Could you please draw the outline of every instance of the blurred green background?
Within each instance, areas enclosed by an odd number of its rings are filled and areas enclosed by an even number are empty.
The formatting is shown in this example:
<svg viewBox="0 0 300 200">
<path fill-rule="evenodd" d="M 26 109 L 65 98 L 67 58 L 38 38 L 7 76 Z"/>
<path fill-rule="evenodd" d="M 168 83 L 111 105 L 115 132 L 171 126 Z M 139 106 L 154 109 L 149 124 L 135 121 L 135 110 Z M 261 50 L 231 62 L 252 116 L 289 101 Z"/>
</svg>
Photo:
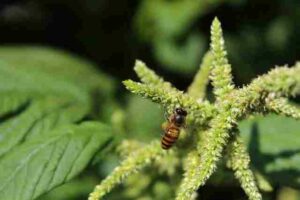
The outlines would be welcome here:
<svg viewBox="0 0 300 200">
<path fill-rule="evenodd" d="M 164 120 L 163 109 L 150 102 L 129 94 L 121 84 L 122 80 L 130 78 L 136 79 L 133 69 L 135 59 L 141 59 L 150 67 L 170 81 L 177 87 L 184 90 L 192 80 L 194 75 L 205 52 L 209 47 L 210 23 L 216 15 L 222 23 L 229 58 L 233 68 L 235 82 L 240 86 L 247 83 L 253 78 L 268 71 L 276 65 L 293 64 L 300 56 L 300 0 L 294 0 L 152 0 L 41 0 L 1 0 L 0 7 L 0 45 L 5 46 L 9 45 L 18 46 L 45 46 L 65 50 L 94 63 L 98 70 L 103 72 L 103 90 L 106 94 L 97 95 L 100 103 L 95 105 L 94 111 L 89 118 L 101 120 L 111 124 L 122 138 L 137 138 L 142 141 L 160 137 L 160 125 Z M 106 198 L 109 199 L 128 199 L 170 199 L 174 191 L 174 187 L 170 187 L 171 181 L 177 182 L 181 177 L 170 178 L 163 173 L 155 174 L 151 168 L 144 173 L 133 177 Z M 101 159 L 101 165 L 96 164 L 87 169 L 81 177 L 57 189 L 41 199 L 86 199 L 86 195 L 90 192 L 94 185 L 118 164 L 118 157 L 113 154 Z M 236 183 L 212 184 L 200 189 L 201 200 L 242 199 L 246 198 L 243 192 Z M 300 199 L 300 191 L 290 188 L 288 184 L 276 184 L 273 191 L 265 194 L 266 199 L 291 200 Z M 40 54 L 30 53 L 26 57 L 29 61 Z M 10 53 L 5 49 L 0 52 L 0 58 Z M 135 187 L 138 180 L 140 188 Z M 124 186 L 131 188 L 125 191 Z"/>
<path fill-rule="evenodd" d="M 196 71 L 202 56 L 208 47 L 209 31 L 210 24 L 214 16 L 218 16 L 222 22 L 225 34 L 226 44 L 231 62 L 233 66 L 236 80 L 240 84 L 245 83 L 258 74 L 265 72 L 274 65 L 293 64 L 299 56 L 300 42 L 300 30 L 298 21 L 300 16 L 300 2 L 296 0 L 276 0 L 272 1 L 252 0 L 147 0 L 140 1 L 110 0 L 87 0 L 83 1 L 75 0 L 2 0 L 0 10 L 0 44 L 32 44 L 45 45 L 64 49 L 84 57 L 98 64 L 100 69 L 112 75 L 119 81 L 133 76 L 132 68 L 135 58 L 142 59 L 150 66 L 162 74 L 168 79 L 174 81 L 178 87 L 185 88 L 191 80 L 193 75 Z"/>
</svg>

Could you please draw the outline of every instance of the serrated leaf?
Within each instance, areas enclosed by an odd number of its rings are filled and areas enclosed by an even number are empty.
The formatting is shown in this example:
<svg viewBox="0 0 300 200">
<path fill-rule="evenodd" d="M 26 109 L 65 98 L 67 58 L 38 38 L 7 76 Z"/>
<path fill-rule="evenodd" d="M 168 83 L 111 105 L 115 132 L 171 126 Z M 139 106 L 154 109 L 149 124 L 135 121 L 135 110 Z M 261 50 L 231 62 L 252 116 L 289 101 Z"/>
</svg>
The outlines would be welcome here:
<svg viewBox="0 0 300 200">
<path fill-rule="evenodd" d="M 114 89 L 114 80 L 107 75 L 96 69 L 95 65 L 77 56 L 58 49 L 38 46 L 2 46 L 0 49 L 0 94 L 12 92 L 17 95 L 21 93 L 31 99 L 39 98 L 41 96 L 53 95 L 71 99 L 79 102 L 78 109 L 84 109 L 88 111 L 93 111 L 94 116 L 103 118 L 99 111 L 106 110 L 107 106 L 113 101 L 112 97 Z M 0 115 L 1 113 L 1 101 L 0 103 Z"/>
<path fill-rule="evenodd" d="M 110 78 L 96 71 L 92 64 L 65 52 L 41 47 L 0 47 L 0 54 L 0 144 L 0 199 L 6 200 L 17 199 L 33 199 L 76 176 L 88 163 L 97 150 L 108 142 L 111 135 L 111 130 L 101 124 L 93 123 L 88 123 L 78 126 L 72 124 L 79 121 L 94 109 L 95 101 L 101 100 L 96 104 L 107 103 L 112 93 L 113 83 Z M 106 131 L 107 135 L 100 134 Z"/>
<path fill-rule="evenodd" d="M 265 116 L 260 116 L 241 122 L 239 126 L 242 136 L 248 144 L 253 166 L 266 176 L 273 186 L 279 185 L 283 185 L 296 187 L 300 187 L 300 122 L 291 118 L 272 115 Z"/>
<path fill-rule="evenodd" d="M 69 180 L 81 172 L 88 163 L 95 152 L 104 147 L 111 139 L 111 129 L 102 124 L 94 122 L 95 123 L 84 123 L 80 125 L 72 125 L 61 127 L 48 134 L 30 140 L 15 148 L 4 156 L 0 161 L 0 200 L 28 200 L 33 199 L 61 184 Z"/>
<path fill-rule="evenodd" d="M 17 145 L 21 142 L 36 136 L 43 135 L 58 126 L 65 124 L 69 124 L 79 120 L 88 111 L 82 106 L 78 105 L 78 102 L 67 99 L 51 97 L 42 98 L 32 101 L 28 108 L 18 115 L 0 124 L 0 157 Z"/>
<path fill-rule="evenodd" d="M 80 58 L 62 51 L 49 48 L 39 47 L 28 47 L 30 46 L 16 47 L 7 46 L 0 48 L 0 115 L 1 119 L 0 130 L 0 157 L 17 145 L 33 137 L 44 134 L 58 126 L 65 124 L 69 124 L 78 121 L 95 109 L 95 101 L 98 101 L 97 105 L 107 104 L 108 98 L 112 92 L 113 82 L 109 77 L 97 71 L 92 64 Z M 97 98 L 91 96 L 97 93 Z"/>
</svg>

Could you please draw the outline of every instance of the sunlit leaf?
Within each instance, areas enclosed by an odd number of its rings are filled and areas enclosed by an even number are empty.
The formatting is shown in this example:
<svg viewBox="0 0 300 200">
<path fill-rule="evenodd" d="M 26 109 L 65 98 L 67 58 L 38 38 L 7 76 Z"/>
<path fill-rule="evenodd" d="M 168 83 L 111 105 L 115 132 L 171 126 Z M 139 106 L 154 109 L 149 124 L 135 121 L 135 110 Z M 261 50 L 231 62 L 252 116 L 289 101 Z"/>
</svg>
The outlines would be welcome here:
<svg viewBox="0 0 300 200">
<path fill-rule="evenodd" d="M 46 192 L 78 175 L 85 167 L 96 152 L 102 148 L 104 148 L 111 139 L 111 129 L 100 123 L 85 123 L 81 125 L 71 125 L 61 127 L 47 134 L 32 139 L 15 148 L 4 156 L 0 163 L 0 199 L 21 200 L 26 200 L 33 199 Z"/>
<path fill-rule="evenodd" d="M 239 126 L 243 137 L 248 143 L 250 153 L 253 166 L 257 169 L 269 179 L 273 185 L 282 185 L 300 187 L 300 122 L 290 118 L 272 115 L 260 116 L 241 122 Z"/>
</svg>

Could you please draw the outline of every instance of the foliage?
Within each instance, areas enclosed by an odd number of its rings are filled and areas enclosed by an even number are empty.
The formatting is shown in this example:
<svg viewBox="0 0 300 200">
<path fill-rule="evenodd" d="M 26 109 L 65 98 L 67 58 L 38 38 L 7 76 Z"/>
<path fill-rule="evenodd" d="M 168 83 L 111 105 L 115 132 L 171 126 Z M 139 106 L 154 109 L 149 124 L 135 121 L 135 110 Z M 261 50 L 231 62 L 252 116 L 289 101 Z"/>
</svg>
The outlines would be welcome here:
<svg viewBox="0 0 300 200">
<path fill-rule="evenodd" d="M 294 96 L 300 93 L 300 67 L 299 63 L 290 68 L 284 66 L 275 68 L 268 73 L 253 80 L 250 84 L 239 89 L 234 86 L 231 73 L 231 67 L 227 58 L 221 26 L 219 21 L 215 18 L 211 27 L 211 45 L 210 52 L 212 56 L 212 60 L 204 61 L 201 70 L 204 74 L 203 76 L 198 74 L 187 93 L 178 90 L 158 76 L 141 62 L 137 60 L 135 70 L 143 83 L 128 80 L 124 81 L 126 88 L 132 92 L 162 105 L 169 114 L 178 106 L 188 110 L 187 123 L 190 128 L 189 133 L 182 138 L 179 144 L 180 148 L 170 151 L 170 155 L 162 151 L 157 140 L 141 147 L 127 149 L 125 158 L 118 167 L 113 170 L 110 175 L 99 184 L 89 196 L 89 200 L 95 200 L 100 198 L 111 190 L 117 184 L 147 164 L 153 163 L 158 158 L 162 164 L 166 157 L 179 156 L 183 164 L 184 176 L 177 190 L 176 199 L 180 200 L 187 199 L 195 199 L 198 188 L 206 183 L 208 179 L 217 169 L 218 164 L 221 160 L 225 161 L 228 168 L 232 169 L 249 199 L 255 200 L 262 199 L 256 183 L 256 172 L 251 169 L 250 158 L 240 134 L 237 121 L 247 118 L 253 114 L 260 113 L 264 114 L 273 112 L 298 119 L 299 111 L 297 107 L 290 105 L 281 99 L 290 96 Z M 209 81 L 197 81 L 199 77 L 206 77 L 211 80 L 215 97 L 214 102 L 210 102 L 204 98 L 203 89 Z M 199 88 L 200 95 L 195 92 Z M 206 70 L 210 70 L 209 77 Z M 262 175 L 257 179 L 264 179 Z M 132 140 L 132 144 L 137 143 Z"/>
<path fill-rule="evenodd" d="M 80 123 L 87 115 L 91 115 L 95 103 L 93 95 L 98 93 L 104 97 L 108 98 L 112 90 L 112 81 L 106 76 L 96 72 L 93 68 L 92 64 L 57 50 L 38 47 L 0 47 L 0 88 L 1 98 L 0 113 L 1 117 L 0 132 L 0 199 L 34 199 L 73 178 L 83 171 L 97 152 L 105 149 L 112 139 L 112 131 L 109 126 L 96 122 L 90 122 Z M 87 76 L 87 81 L 83 80 Z M 105 81 L 107 85 L 101 82 Z"/>
<path fill-rule="evenodd" d="M 167 68 L 177 73 L 191 73 L 196 67 L 200 54 L 204 53 L 205 41 L 203 35 L 194 30 L 192 33 L 186 34 L 187 30 L 189 30 L 195 22 L 199 16 L 206 14 L 212 8 L 221 3 L 222 2 L 218 0 L 198 1 L 200 0 L 192 1 L 180 1 L 150 0 L 143 0 L 140 4 L 134 20 L 136 31 L 142 40 L 148 42 L 153 48 L 156 59 Z"/>
<path fill-rule="evenodd" d="M 51 173 L 44 173 L 37 185 L 52 176 L 52 186 L 39 185 L 38 191 L 48 191 L 36 198 L 42 200 L 78 200 L 87 199 L 88 194 L 98 182 L 112 173 L 114 168 L 120 165 L 120 160 L 126 160 L 140 152 L 144 153 L 151 141 L 157 145 L 157 151 L 148 151 L 160 155 L 150 160 L 137 160 L 139 169 L 120 181 L 120 185 L 105 197 L 110 200 L 150 200 L 173 199 L 183 179 L 182 175 L 197 175 L 199 159 L 197 148 L 200 139 L 206 145 L 206 134 L 218 112 L 217 103 L 223 101 L 223 97 L 216 97 L 232 88 L 216 90 L 216 86 L 223 81 L 230 82 L 235 91 L 258 75 L 266 73 L 275 64 L 294 66 L 294 61 L 299 59 L 300 28 L 299 24 L 300 10 L 299 1 L 211 0 L 197 1 L 181 0 L 154 0 L 132 1 L 102 0 L 70 1 L 66 0 L 52 1 L 25 0 L 21 1 L 3 1 L 0 11 L 1 46 L 0 51 L 0 156 L 0 177 L 7 178 L 16 165 L 28 157 L 28 177 L 24 172 L 27 166 L 20 167 L 22 173 L 17 173 L 13 181 L 6 184 L 0 179 L 0 187 L 11 190 L 11 184 L 15 184 L 13 191 L 0 192 L 0 200 L 22 199 L 34 194 L 31 189 L 38 176 L 30 169 L 40 172 L 41 166 L 36 164 L 36 160 L 44 164 L 44 158 L 39 156 L 65 143 L 67 137 L 74 144 L 81 144 L 91 135 L 100 146 L 86 145 L 79 149 L 69 148 L 76 156 L 81 149 L 91 149 L 84 162 L 75 164 L 79 170 L 71 180 L 56 179 Z M 299 115 L 299 97 L 292 97 L 288 87 L 287 95 L 265 91 L 259 102 L 254 101 L 243 116 L 239 117 L 230 134 L 214 171 L 203 187 L 193 193 L 192 198 L 205 200 L 222 198 L 229 199 L 246 199 L 240 185 L 247 189 L 247 182 L 238 183 L 234 177 L 251 176 L 251 171 L 242 169 L 249 164 L 257 185 L 266 200 L 295 200 L 300 198 L 298 153 Z M 182 129 L 179 139 L 169 152 L 161 151 L 157 140 L 162 132 L 161 125 L 177 105 L 190 109 L 187 122 L 187 129 Z M 224 65 L 216 70 L 212 64 L 214 57 L 211 51 L 205 51 L 209 43 L 209 27 L 213 16 L 220 16 L 223 22 L 228 56 Z M 135 69 L 146 91 L 156 95 L 157 99 L 141 98 L 137 95 L 131 95 L 103 71 L 110 73 L 118 83 L 125 78 L 133 78 L 132 67 L 134 57 L 146 61 L 156 71 L 150 70 L 141 60 L 136 63 Z M 22 151 L 35 141 L 44 144 L 53 140 L 54 135 L 59 138 L 55 144 L 51 143 L 44 152 L 37 143 L 31 146 L 39 151 L 31 158 Z M 67 156 L 66 163 L 56 162 L 57 157 L 49 157 L 48 166 L 56 166 L 63 178 L 68 172 L 59 170 L 68 168 L 73 156 Z M 23 46 L 28 43 L 59 47 L 92 60 L 97 66 L 64 51 L 40 46 Z M 216 74 L 225 69 L 233 71 L 234 82 L 226 75 L 217 78 L 211 74 Z M 289 73 L 286 80 L 270 78 L 269 82 L 288 82 L 295 74 Z M 157 72 L 173 83 L 167 82 L 157 76 Z M 197 67 L 203 54 L 204 58 L 197 73 Z M 248 96 L 247 84 L 242 100 Z M 87 123 L 90 119 L 106 123 Z M 23 183 L 29 189 L 19 190 Z M 251 88 L 251 95 L 255 95 L 256 88 Z M 112 144 L 111 132 L 116 133 Z M 152 88 L 160 88 L 157 94 Z M 136 82 L 127 82 L 134 87 Z M 232 173 L 232 168 L 241 172 Z M 194 80 L 188 87 L 194 73 Z M 177 96 L 176 100 L 172 99 L 173 94 Z M 258 79 L 255 84 L 262 85 Z M 173 84 L 182 91 L 174 89 Z M 11 159 L 16 154 L 17 160 Z M 281 69 L 275 73 L 282 74 Z M 3 196 L 11 192 L 9 197 Z"/>
<path fill-rule="evenodd" d="M 103 148 L 110 138 L 108 134 L 110 130 L 102 124 L 92 123 L 84 123 L 81 125 L 73 125 L 63 126 L 54 130 L 46 135 L 42 135 L 20 145 L 12 150 L 1 159 L 0 166 L 1 171 L 6 172 L 1 174 L 0 178 L 1 182 L 0 189 L 1 193 L 0 194 L 1 199 L 23 199 L 25 200 L 34 199 L 42 194 L 63 183 L 70 180 L 80 172 L 88 163 L 97 150 Z"/>
<path fill-rule="evenodd" d="M 257 74 L 264 73 L 275 63 L 291 63 L 298 58 L 298 47 L 294 44 L 299 44 L 299 26 L 297 22 L 299 15 L 299 2 L 295 1 L 279 1 L 271 3 L 268 1 L 257 1 L 237 0 L 217 1 L 219 0 L 196 1 L 189 1 L 143 0 L 139 5 L 133 20 L 136 35 L 150 47 L 155 61 L 159 63 L 159 66 L 175 74 L 180 77 L 190 75 L 195 72 L 199 61 L 199 56 L 204 54 L 209 38 L 206 36 L 211 17 L 216 15 L 221 16 L 226 24 L 227 32 L 226 39 L 228 49 L 230 53 L 229 57 L 234 65 L 233 69 L 236 76 L 237 83 L 244 83 L 250 80 Z M 239 16 L 239 18 L 233 20 L 233 16 Z M 289 10 L 290 15 L 286 15 L 286 10 Z M 270 12 L 263 12 L 268 9 Z"/>
<path fill-rule="evenodd" d="M 300 184 L 298 179 L 300 170 L 299 167 L 299 142 L 297 139 L 300 130 L 299 121 L 294 119 L 281 116 L 271 115 L 265 117 L 260 116 L 248 119 L 240 123 L 239 126 L 241 134 L 248 145 L 249 152 L 252 159 L 252 165 L 264 175 L 273 186 L 281 186 L 281 185 L 299 188 Z"/>
</svg>

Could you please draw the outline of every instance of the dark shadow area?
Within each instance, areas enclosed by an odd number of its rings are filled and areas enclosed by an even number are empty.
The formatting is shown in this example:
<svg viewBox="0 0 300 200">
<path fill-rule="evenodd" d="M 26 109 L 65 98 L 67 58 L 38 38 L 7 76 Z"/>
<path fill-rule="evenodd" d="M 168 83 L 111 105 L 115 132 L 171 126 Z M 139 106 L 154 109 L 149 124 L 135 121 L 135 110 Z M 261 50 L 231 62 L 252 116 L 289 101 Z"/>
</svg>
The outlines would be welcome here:
<svg viewBox="0 0 300 200">
<path fill-rule="evenodd" d="M 247 198 L 243 190 L 239 186 L 233 187 L 229 187 L 211 186 L 205 185 L 198 190 L 198 198 L 196 199 L 203 200 L 222 200 L 226 199 L 235 200 L 246 200 Z"/>
</svg>

